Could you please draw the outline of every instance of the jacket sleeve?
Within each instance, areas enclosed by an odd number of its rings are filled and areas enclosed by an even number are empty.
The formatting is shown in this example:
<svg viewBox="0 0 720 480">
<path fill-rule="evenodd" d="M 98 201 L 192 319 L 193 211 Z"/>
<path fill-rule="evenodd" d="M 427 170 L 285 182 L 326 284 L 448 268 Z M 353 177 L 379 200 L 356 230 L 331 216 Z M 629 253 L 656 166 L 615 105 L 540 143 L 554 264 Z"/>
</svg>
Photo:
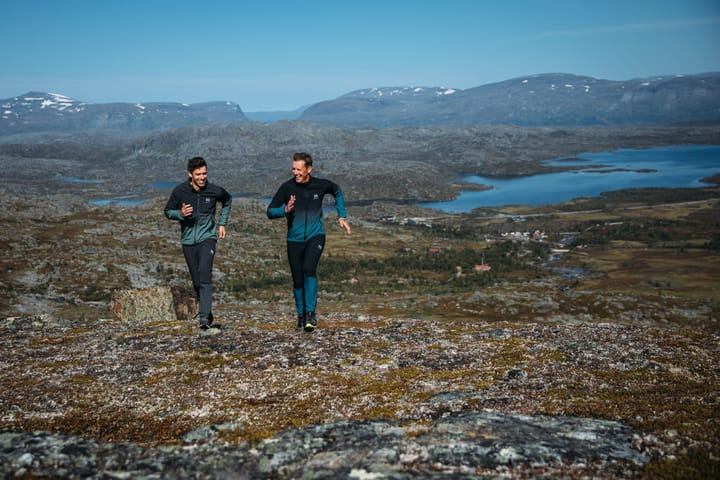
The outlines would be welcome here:
<svg viewBox="0 0 720 480">
<path fill-rule="evenodd" d="M 335 205 L 337 213 L 339 218 L 347 218 L 347 214 L 345 206 L 344 195 L 341 187 L 336 184 L 332 184 L 334 185 L 333 190 L 333 195 L 335 199 Z"/>
<path fill-rule="evenodd" d="M 228 223 L 230 213 L 232 204 L 232 195 L 228 192 L 222 188 L 219 200 L 222 205 L 222 207 L 219 218 L 218 223 L 219 226 L 226 226 Z"/>
<path fill-rule="evenodd" d="M 174 190 L 167 202 L 164 211 L 166 218 L 173 220 L 181 220 L 183 219 L 180 208 L 180 203 Z"/>
<path fill-rule="evenodd" d="M 285 196 L 285 189 L 281 186 L 275 194 L 267 208 L 266 214 L 268 218 L 273 219 L 285 217 L 285 207 L 286 203 Z"/>
</svg>

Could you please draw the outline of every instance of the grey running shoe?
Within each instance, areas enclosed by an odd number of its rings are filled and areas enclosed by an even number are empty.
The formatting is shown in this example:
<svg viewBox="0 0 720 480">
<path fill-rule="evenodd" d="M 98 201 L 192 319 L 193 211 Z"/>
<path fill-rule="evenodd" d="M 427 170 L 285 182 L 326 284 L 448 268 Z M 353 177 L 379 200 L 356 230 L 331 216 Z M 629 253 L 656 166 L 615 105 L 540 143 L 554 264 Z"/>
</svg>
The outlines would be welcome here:
<svg viewBox="0 0 720 480">
<path fill-rule="evenodd" d="M 306 332 L 310 332 L 314 331 L 317 326 L 317 322 L 315 312 L 307 312 L 306 314 L 306 318 L 305 322 L 304 329 Z"/>
</svg>

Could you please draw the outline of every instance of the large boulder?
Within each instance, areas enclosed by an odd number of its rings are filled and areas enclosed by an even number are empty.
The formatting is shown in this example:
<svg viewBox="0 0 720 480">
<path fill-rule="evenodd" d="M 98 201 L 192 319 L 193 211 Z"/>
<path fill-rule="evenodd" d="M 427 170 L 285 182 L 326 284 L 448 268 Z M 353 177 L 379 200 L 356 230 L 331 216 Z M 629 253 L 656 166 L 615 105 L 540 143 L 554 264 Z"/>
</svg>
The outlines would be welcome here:
<svg viewBox="0 0 720 480">
<path fill-rule="evenodd" d="M 194 292 L 186 288 L 174 286 L 172 287 L 152 287 L 148 288 L 119 290 L 113 292 L 111 299 L 110 309 L 119 320 L 126 321 L 174 320 L 189 320 L 193 318 L 198 310 L 198 304 Z"/>
</svg>

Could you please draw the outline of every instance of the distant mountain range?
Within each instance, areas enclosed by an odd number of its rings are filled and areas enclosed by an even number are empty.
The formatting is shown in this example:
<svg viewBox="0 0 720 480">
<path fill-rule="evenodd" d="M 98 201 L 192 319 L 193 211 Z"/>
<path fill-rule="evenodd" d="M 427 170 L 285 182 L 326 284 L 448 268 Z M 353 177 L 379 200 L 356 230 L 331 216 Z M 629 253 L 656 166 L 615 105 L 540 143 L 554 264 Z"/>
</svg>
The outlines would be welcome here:
<svg viewBox="0 0 720 480">
<path fill-rule="evenodd" d="M 532 75 L 463 90 L 438 87 L 387 87 L 359 90 L 291 112 L 255 112 L 245 115 L 238 104 L 228 101 L 191 104 L 173 103 L 87 103 L 57 94 L 33 92 L 0 101 L 0 136 L 28 133 L 50 132 L 110 131 L 140 134 L 186 126 L 213 124 L 235 125 L 255 121 L 273 121 L 291 119 L 343 127 L 384 127 L 436 125 L 590 126 L 595 125 L 656 124 L 720 121 L 720 71 L 697 75 L 682 75 L 620 81 L 612 81 L 560 73 Z"/>
<path fill-rule="evenodd" d="M 247 111 L 243 112 L 248 119 L 252 121 L 265 123 L 283 120 L 295 120 L 299 118 L 308 106 L 307 105 L 294 110 L 282 111 L 257 111 L 249 112 Z"/>
<path fill-rule="evenodd" d="M 63 95 L 40 92 L 30 92 L 20 96 L 0 101 L 0 135 L 41 132 L 72 132 L 96 130 L 132 132 L 142 134 L 155 131 L 161 131 L 184 126 L 208 124 L 242 124 L 250 121 L 235 102 L 214 102 L 191 104 L 161 102 L 145 103 L 86 103 Z"/>
<path fill-rule="evenodd" d="M 352 92 L 333 100 L 318 103 L 306 109 L 300 119 L 305 121 L 343 126 L 369 126 L 384 127 L 414 125 L 462 125 L 574 126 L 671 123 L 720 120 L 720 72 L 697 75 L 661 77 L 623 81 L 611 81 L 567 74 L 545 74 L 522 77 L 463 90 L 418 87 L 376 88 Z"/>
</svg>

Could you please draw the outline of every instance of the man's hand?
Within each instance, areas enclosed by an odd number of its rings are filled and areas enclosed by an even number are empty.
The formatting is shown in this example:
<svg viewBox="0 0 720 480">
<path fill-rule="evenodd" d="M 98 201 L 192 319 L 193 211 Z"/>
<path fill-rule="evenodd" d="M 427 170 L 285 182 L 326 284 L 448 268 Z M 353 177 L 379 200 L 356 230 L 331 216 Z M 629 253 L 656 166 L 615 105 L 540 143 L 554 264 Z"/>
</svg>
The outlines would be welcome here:
<svg viewBox="0 0 720 480">
<path fill-rule="evenodd" d="M 218 235 L 219 239 L 224 239 L 226 236 L 226 230 L 225 226 L 220 225 L 219 227 L 218 225 Z"/>
<path fill-rule="evenodd" d="M 182 216 L 186 218 L 192 215 L 193 211 L 193 207 L 189 204 L 183 203 L 180 211 Z"/>
<path fill-rule="evenodd" d="M 291 213 L 294 209 L 295 197 L 296 199 L 295 195 L 291 195 L 289 200 L 285 207 L 285 213 L 287 214 Z"/>
<path fill-rule="evenodd" d="M 344 218 L 339 218 L 339 225 L 346 230 L 346 232 L 349 236 L 351 233 L 351 229 L 350 225 L 346 219 Z"/>
</svg>

